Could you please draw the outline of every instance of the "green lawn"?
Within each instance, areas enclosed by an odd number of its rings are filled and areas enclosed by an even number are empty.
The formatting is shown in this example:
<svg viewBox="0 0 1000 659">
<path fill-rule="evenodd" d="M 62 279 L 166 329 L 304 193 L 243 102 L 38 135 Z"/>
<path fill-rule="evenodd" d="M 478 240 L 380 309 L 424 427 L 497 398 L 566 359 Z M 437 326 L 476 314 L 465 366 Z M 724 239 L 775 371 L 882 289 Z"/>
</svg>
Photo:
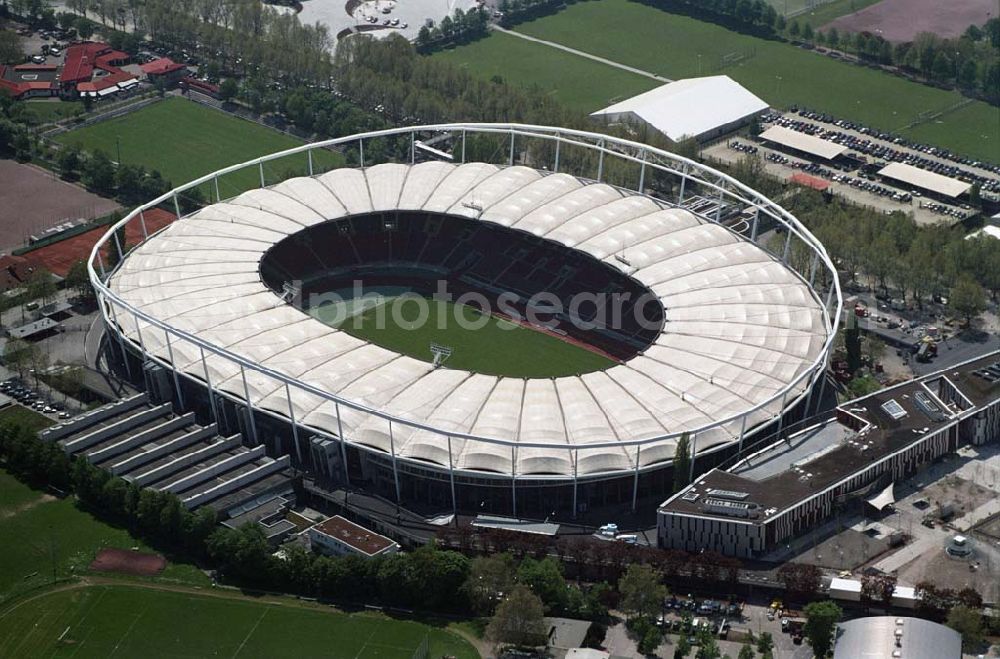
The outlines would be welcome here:
<svg viewBox="0 0 1000 659">
<path fill-rule="evenodd" d="M 62 143 L 76 143 L 86 150 L 101 149 L 113 159 L 118 159 L 118 145 L 122 162 L 142 165 L 159 171 L 176 186 L 218 169 L 302 144 L 299 140 L 268 128 L 182 98 L 171 97 L 124 116 L 63 134 L 57 139 Z M 226 198 L 260 185 L 258 168 L 250 168 L 219 179 L 221 195 Z M 307 155 L 299 155 L 265 164 L 265 179 L 270 185 L 285 178 L 289 172 L 304 174 L 307 170 Z M 315 156 L 315 172 L 324 171 L 339 165 L 342 159 L 332 152 L 318 152 Z"/>
<path fill-rule="evenodd" d="M 31 409 L 15 403 L 0 411 L 0 423 L 11 423 L 17 425 L 23 425 L 33 430 L 37 431 L 47 427 L 55 423 L 53 420 Z"/>
<path fill-rule="evenodd" d="M 446 367 L 494 375 L 529 378 L 558 377 L 604 369 L 615 364 L 610 359 L 546 334 L 493 317 L 486 318 L 477 309 L 446 303 L 429 303 L 427 320 L 419 324 L 416 302 L 407 302 L 399 307 L 398 314 L 385 307 L 372 307 L 341 324 L 341 328 L 355 336 L 392 350 L 425 361 L 433 361 L 429 344 L 434 343 L 451 347 L 454 351 L 445 363 Z M 331 305 L 315 309 L 311 312 L 325 322 L 330 322 L 335 308 Z M 394 322 L 393 317 L 404 322 Z"/>
<path fill-rule="evenodd" d="M 311 608 L 121 586 L 101 586 L 53 593 L 25 602 L 0 616 L 0 656 L 17 657 L 161 657 L 273 657 L 277 656 L 396 659 L 410 659 L 426 637 L 430 657 L 454 656 L 460 659 L 478 659 L 477 651 L 467 642 L 453 633 L 414 622 L 397 620 L 374 614 L 347 614 L 316 608 Z"/>
<path fill-rule="evenodd" d="M 25 102 L 26 108 L 38 123 L 50 123 L 64 118 L 73 116 L 83 109 L 83 103 L 78 101 L 45 101 L 36 100 Z"/>
<path fill-rule="evenodd" d="M 897 130 L 927 111 L 941 111 L 963 100 L 961 95 L 904 80 L 875 70 L 843 63 L 787 44 L 740 34 L 713 24 L 674 14 L 626 0 L 602 0 L 575 4 L 560 13 L 520 25 L 515 29 L 525 34 L 561 44 L 674 79 L 719 73 L 729 75 L 775 106 L 803 105 L 888 130 Z M 447 58 L 486 78 L 498 74 L 515 83 L 545 85 L 563 102 L 587 113 L 602 107 L 609 98 L 627 94 L 634 75 L 581 58 L 567 68 L 557 64 L 567 54 L 544 45 L 517 41 L 516 37 L 495 34 L 486 39 L 434 56 Z M 933 135 L 936 144 L 980 158 L 1000 162 L 1000 109 L 975 101 L 966 112 L 947 115 L 938 123 L 904 132 L 923 139 L 925 134 Z M 721 59 L 729 53 L 746 57 L 741 64 L 720 68 Z"/>
<path fill-rule="evenodd" d="M 655 80 L 588 59 L 554 48 L 495 32 L 492 36 L 469 45 L 444 51 L 437 55 L 486 78 L 498 76 L 509 82 L 536 85 L 556 96 L 565 104 L 589 111 L 599 109 L 662 84 Z"/>
<path fill-rule="evenodd" d="M 59 499 L 28 487 L 4 471 L 0 471 L 0 586 L 0 605 L 17 595 L 52 582 L 54 573 L 57 580 L 84 572 L 101 547 L 132 548 L 149 549 L 125 530 L 110 526 L 76 507 L 73 498 Z M 172 564 L 158 577 L 165 580 L 207 585 L 208 578 L 193 566 Z M 0 656 L 8 656 L 0 649 Z"/>
</svg>

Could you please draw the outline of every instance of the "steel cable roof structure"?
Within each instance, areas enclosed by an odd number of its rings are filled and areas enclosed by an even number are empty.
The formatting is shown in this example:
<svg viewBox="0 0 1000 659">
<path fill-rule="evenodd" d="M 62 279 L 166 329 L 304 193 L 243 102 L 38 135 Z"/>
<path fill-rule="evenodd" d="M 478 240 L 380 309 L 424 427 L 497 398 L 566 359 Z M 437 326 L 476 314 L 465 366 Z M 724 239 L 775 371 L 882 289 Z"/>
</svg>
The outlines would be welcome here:
<svg viewBox="0 0 1000 659">
<path fill-rule="evenodd" d="M 217 198 L 219 177 L 247 167 L 259 168 L 262 187 L 200 209 L 131 248 L 111 271 L 101 255 L 118 248 L 113 227 L 95 248 L 88 266 L 108 326 L 134 353 L 172 369 L 174 379 L 194 380 L 246 409 L 290 422 L 301 459 L 300 434 L 319 435 L 338 441 L 346 469 L 348 447 L 391 459 L 393 473 L 406 464 L 439 471 L 454 484 L 457 477 L 576 482 L 638 473 L 671 463 L 678 436 L 690 432 L 697 454 L 731 445 L 781 417 L 787 407 L 810 395 L 826 364 L 842 303 L 835 270 L 822 246 L 792 216 L 766 198 L 712 169 L 648 146 L 581 131 L 508 124 L 457 124 L 394 129 L 307 145 L 202 177 L 136 210 L 115 226 L 143 221 L 142 210 L 177 199 L 184 190 L 214 181 Z M 441 367 L 376 346 L 329 326 L 285 302 L 261 281 L 260 261 L 272 245 L 313 225 L 357 215 L 397 211 L 427 211 L 494 223 L 577 250 L 640 282 L 662 302 L 666 321 L 653 343 L 634 357 L 602 371 L 551 379 L 504 378 Z M 510 135 L 507 162 L 414 162 L 415 146 L 426 136 L 452 134 L 464 157 L 466 135 Z M 363 164 L 265 186 L 265 163 L 296 153 L 313 149 L 356 147 Z M 749 240 L 710 218 L 678 206 L 695 188 L 755 214 Z M 608 157 L 635 166 L 639 191 L 657 175 L 679 182 L 679 198 L 667 201 L 601 181 Z M 411 163 L 364 163 L 364 141 L 387 136 L 411 138 Z M 560 148 L 595 152 L 598 171 L 587 177 L 560 173 Z M 545 167 L 518 165 L 517 139 L 547 142 L 555 159 Z M 774 254 L 756 243 L 758 222 L 766 220 L 783 228 L 784 253 Z M 808 253 L 799 273 L 788 263 L 792 240 Z M 826 282 L 825 297 L 814 288 L 820 278 Z"/>
</svg>

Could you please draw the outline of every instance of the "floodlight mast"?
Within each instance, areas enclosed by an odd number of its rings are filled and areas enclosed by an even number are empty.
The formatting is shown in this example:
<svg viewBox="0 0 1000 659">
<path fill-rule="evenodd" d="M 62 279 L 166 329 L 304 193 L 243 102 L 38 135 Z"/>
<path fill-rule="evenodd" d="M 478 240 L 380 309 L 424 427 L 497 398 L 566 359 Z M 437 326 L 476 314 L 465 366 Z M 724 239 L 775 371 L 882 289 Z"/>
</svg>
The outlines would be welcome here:
<svg viewBox="0 0 1000 659">
<path fill-rule="evenodd" d="M 434 343 L 430 343 L 430 350 L 433 356 L 433 366 L 436 368 L 442 365 L 451 355 L 454 350 L 450 347 Z"/>
</svg>

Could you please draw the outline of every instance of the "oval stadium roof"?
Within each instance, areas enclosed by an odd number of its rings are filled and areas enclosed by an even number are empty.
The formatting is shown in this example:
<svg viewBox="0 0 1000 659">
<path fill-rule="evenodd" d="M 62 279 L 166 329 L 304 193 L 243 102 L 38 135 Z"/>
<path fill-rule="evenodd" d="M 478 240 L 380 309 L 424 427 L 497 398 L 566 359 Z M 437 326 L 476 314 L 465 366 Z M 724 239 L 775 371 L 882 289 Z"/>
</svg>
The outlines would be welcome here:
<svg viewBox="0 0 1000 659">
<path fill-rule="evenodd" d="M 389 453 L 391 441 L 397 458 L 448 468 L 450 442 L 455 469 L 522 476 L 581 477 L 608 474 L 657 464 L 672 457 L 675 442 L 664 434 L 705 428 L 762 404 L 810 368 L 828 338 L 823 306 L 805 281 L 767 252 L 729 230 L 687 210 L 602 183 L 516 166 L 430 162 L 416 165 L 382 164 L 363 169 L 340 168 L 314 177 L 296 178 L 210 206 L 172 224 L 134 249 L 110 279 L 109 286 L 126 302 L 156 319 L 345 400 L 446 433 L 477 435 L 486 441 L 455 438 L 385 419 L 292 387 L 291 404 L 296 422 L 339 437 L 341 423 L 346 441 Z M 654 343 L 641 355 L 605 370 L 572 377 L 526 380 L 489 376 L 446 368 L 395 353 L 342 332 L 281 301 L 261 280 L 258 263 L 270 246 L 310 225 L 355 214 L 394 209 L 435 211 L 503 225 L 580 250 L 632 276 L 654 292 L 664 305 L 666 321 Z M 209 353 L 206 366 L 213 385 L 241 400 L 247 390 L 254 407 L 288 416 L 286 388 L 266 374 L 247 369 L 245 386 L 237 363 Z M 198 348 L 179 340 L 168 347 L 163 331 L 143 322 L 121 330 L 165 361 L 172 350 L 174 367 L 204 380 L 205 374 Z M 739 421 L 698 433 L 698 451 L 732 441 L 740 434 Z M 780 413 L 780 400 L 751 414 L 747 429 Z M 588 444 L 648 441 L 642 445 L 588 448 Z"/>
</svg>

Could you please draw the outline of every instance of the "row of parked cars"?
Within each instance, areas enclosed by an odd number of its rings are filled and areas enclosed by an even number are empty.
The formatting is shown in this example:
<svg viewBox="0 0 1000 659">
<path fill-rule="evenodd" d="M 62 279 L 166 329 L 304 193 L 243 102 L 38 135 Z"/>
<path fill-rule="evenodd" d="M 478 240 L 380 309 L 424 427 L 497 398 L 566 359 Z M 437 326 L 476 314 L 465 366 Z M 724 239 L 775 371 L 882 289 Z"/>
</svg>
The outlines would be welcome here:
<svg viewBox="0 0 1000 659">
<path fill-rule="evenodd" d="M 984 169 L 1000 176 L 1000 164 L 979 161 L 950 151 L 946 149 L 916 142 L 895 134 L 865 126 L 857 122 L 836 118 L 831 115 L 794 107 L 790 109 L 799 116 L 820 122 L 834 125 L 845 130 L 849 130 L 922 153 L 953 162 L 957 164 Z"/>
<path fill-rule="evenodd" d="M 0 384 L 0 392 L 16 400 L 23 405 L 39 412 L 56 415 L 61 419 L 66 419 L 71 417 L 62 403 L 48 401 L 41 395 L 25 385 L 17 378 L 10 378 Z"/>
<path fill-rule="evenodd" d="M 845 120 L 837 120 L 813 112 L 799 111 L 798 115 L 825 121 L 844 130 L 831 129 L 797 118 L 771 113 L 764 119 L 796 131 L 815 136 L 850 148 L 862 154 L 886 161 L 904 163 L 945 176 L 979 184 L 983 190 L 1000 192 L 1000 178 L 987 177 L 959 165 L 966 165 L 987 170 L 1000 175 L 1000 166 L 960 157 L 946 158 L 947 151 L 924 145 L 913 146 L 898 138 L 888 140 L 879 133 Z M 875 137 L 872 139 L 848 133 L 843 131 L 850 130 Z M 893 148 L 892 144 L 906 146 L 910 151 Z M 947 164 L 942 159 L 952 160 L 958 164 Z M 918 156 L 913 151 L 924 154 Z"/>
</svg>

